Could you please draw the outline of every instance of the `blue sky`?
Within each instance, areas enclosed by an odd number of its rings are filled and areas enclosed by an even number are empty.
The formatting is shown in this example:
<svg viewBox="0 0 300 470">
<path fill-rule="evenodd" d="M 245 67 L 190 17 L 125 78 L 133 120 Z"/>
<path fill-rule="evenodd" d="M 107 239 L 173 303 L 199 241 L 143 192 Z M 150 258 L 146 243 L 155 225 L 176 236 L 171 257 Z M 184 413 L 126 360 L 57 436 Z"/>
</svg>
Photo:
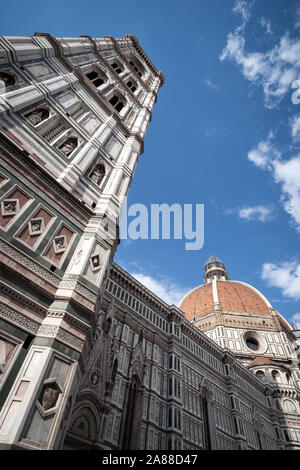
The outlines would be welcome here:
<svg viewBox="0 0 300 470">
<path fill-rule="evenodd" d="M 145 150 L 139 162 L 129 194 L 128 204 L 141 203 L 148 205 L 155 203 L 205 204 L 205 243 L 201 251 L 186 251 L 183 240 L 147 240 L 123 241 L 117 251 L 115 260 L 167 301 L 176 303 L 190 289 L 203 282 L 203 265 L 213 254 L 223 260 L 232 279 L 250 283 L 262 292 L 279 312 L 288 319 L 300 320 L 300 264 L 299 247 L 300 225 L 300 104 L 292 103 L 293 82 L 300 79 L 300 2 L 280 0 L 193 0 L 113 1 L 52 1 L 50 9 L 47 2 L 14 1 L 14 9 L 7 1 L 2 7 L 2 35 L 30 35 L 37 31 L 50 33 L 57 36 L 76 36 L 87 34 L 96 37 L 107 35 L 118 37 L 133 33 L 156 66 L 165 73 L 166 81 L 161 90 L 145 140 Z"/>
</svg>

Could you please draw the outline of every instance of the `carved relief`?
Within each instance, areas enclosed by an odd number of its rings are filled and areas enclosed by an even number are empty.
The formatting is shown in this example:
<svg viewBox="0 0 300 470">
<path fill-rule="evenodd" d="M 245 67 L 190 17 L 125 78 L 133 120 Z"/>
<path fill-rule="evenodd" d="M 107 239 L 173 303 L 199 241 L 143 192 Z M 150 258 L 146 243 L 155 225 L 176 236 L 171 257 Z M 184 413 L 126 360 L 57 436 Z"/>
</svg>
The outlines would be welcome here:
<svg viewBox="0 0 300 470">
<path fill-rule="evenodd" d="M 100 381 L 100 375 L 98 371 L 93 371 L 90 376 L 90 380 L 89 380 L 91 385 L 94 386 L 94 387 L 98 385 Z"/>
<path fill-rule="evenodd" d="M 25 117 L 33 126 L 37 126 L 40 123 L 45 120 L 50 116 L 50 111 L 48 110 L 50 109 L 38 107 L 40 108 L 36 108 L 30 112 L 26 114 L 25 113 Z"/>
<path fill-rule="evenodd" d="M 92 266 L 92 271 L 96 271 L 100 269 L 101 267 L 100 255 L 98 254 L 91 256 L 90 260 L 91 268 Z"/>
<path fill-rule="evenodd" d="M 48 416 L 56 412 L 58 405 L 58 401 L 59 397 L 62 392 L 62 388 L 55 379 L 48 379 L 44 384 L 36 404 L 40 412 L 43 417 Z"/>
<path fill-rule="evenodd" d="M 45 227 L 44 220 L 43 218 L 34 218 L 36 219 L 31 219 L 28 225 L 30 236 L 34 236 L 39 235 L 43 232 Z"/>
<path fill-rule="evenodd" d="M 1 205 L 2 215 L 4 216 L 8 216 L 15 215 L 19 212 L 20 208 L 19 200 L 17 199 L 7 199 L 3 201 L 2 201 Z"/>
<path fill-rule="evenodd" d="M 77 148 L 78 144 L 78 139 L 75 137 L 69 137 L 62 145 L 58 147 L 60 151 L 66 155 L 66 156 L 70 156 L 73 151 Z"/>
<path fill-rule="evenodd" d="M 19 214 L 21 210 L 25 209 L 25 206 L 29 204 L 30 198 L 22 191 L 17 187 L 16 187 L 7 194 L 5 199 L 3 199 L 1 203 L 1 207 L 0 224 L 2 228 L 6 228 L 10 223 L 15 216 Z"/>
<path fill-rule="evenodd" d="M 61 235 L 63 236 L 58 236 L 54 238 L 53 242 L 53 246 L 55 254 L 61 253 L 65 251 L 67 246 L 67 240 L 65 235 Z"/>
</svg>

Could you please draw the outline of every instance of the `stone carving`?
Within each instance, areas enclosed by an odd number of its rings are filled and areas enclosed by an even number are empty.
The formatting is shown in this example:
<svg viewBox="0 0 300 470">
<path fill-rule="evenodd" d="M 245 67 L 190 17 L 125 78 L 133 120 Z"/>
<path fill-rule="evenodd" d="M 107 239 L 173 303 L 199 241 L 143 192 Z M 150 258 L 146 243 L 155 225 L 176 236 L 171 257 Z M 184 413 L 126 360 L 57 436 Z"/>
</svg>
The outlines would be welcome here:
<svg viewBox="0 0 300 470">
<path fill-rule="evenodd" d="M 57 402 L 58 398 L 60 392 L 55 383 L 46 386 L 43 391 L 41 403 L 45 411 L 55 407 Z"/>
<path fill-rule="evenodd" d="M 90 381 L 91 385 L 96 386 L 97 386 L 100 380 L 100 374 L 96 371 L 95 371 L 91 374 L 90 379 Z"/>
<path fill-rule="evenodd" d="M 3 201 L 2 200 L 1 207 L 2 215 L 5 216 L 10 216 L 14 215 L 18 213 L 20 209 L 19 200 L 17 199 L 7 199 Z"/>
<path fill-rule="evenodd" d="M 97 164 L 90 175 L 91 180 L 96 183 L 96 185 L 100 186 L 103 179 L 105 175 L 105 168 L 103 164 Z"/>
<path fill-rule="evenodd" d="M 36 219 L 31 219 L 29 223 L 29 230 L 30 236 L 33 236 L 41 234 L 44 230 L 44 222 L 43 218 L 34 218 Z"/>
<path fill-rule="evenodd" d="M 74 151 L 78 144 L 78 139 L 75 137 L 69 137 L 59 148 L 63 154 L 64 153 L 67 157 L 68 156 Z"/>
<path fill-rule="evenodd" d="M 92 269 L 92 271 L 96 271 L 100 269 L 101 267 L 100 255 L 98 254 L 96 255 L 91 256 L 90 261 Z"/>
<path fill-rule="evenodd" d="M 50 114 L 48 109 L 44 108 L 37 108 L 25 115 L 26 119 L 34 126 L 38 125 L 41 122 L 48 118 Z"/>
<path fill-rule="evenodd" d="M 60 280 L 58 277 L 41 266 L 37 263 L 33 261 L 28 257 L 22 254 L 10 246 L 6 244 L 3 240 L 0 240 L 0 250 L 15 261 L 25 266 L 32 271 L 55 286 L 58 287 Z"/>
<path fill-rule="evenodd" d="M 56 254 L 64 252 L 66 250 L 67 244 L 66 236 L 65 235 L 61 235 L 54 238 L 53 243 L 54 251 Z"/>
<path fill-rule="evenodd" d="M 55 339 L 61 340 L 61 342 L 65 343 L 80 351 L 82 350 L 84 343 L 84 341 L 80 339 L 76 336 L 70 333 L 64 329 L 60 327 L 48 325 L 41 325 L 38 331 L 37 335 L 39 336 L 57 338 Z"/>
<path fill-rule="evenodd" d="M 2 88 L 1 83 L 2 81 L 2 85 L 4 82 L 4 87 L 6 88 L 15 84 L 15 78 L 10 74 L 6 72 L 0 72 L 0 88 Z"/>
<path fill-rule="evenodd" d="M 24 316 L 24 314 L 19 313 L 11 308 L 9 308 L 4 304 L 0 303 L 0 317 L 5 319 L 21 328 L 27 331 L 36 335 L 37 332 L 39 328 L 39 323 L 35 322 L 28 318 Z"/>
</svg>

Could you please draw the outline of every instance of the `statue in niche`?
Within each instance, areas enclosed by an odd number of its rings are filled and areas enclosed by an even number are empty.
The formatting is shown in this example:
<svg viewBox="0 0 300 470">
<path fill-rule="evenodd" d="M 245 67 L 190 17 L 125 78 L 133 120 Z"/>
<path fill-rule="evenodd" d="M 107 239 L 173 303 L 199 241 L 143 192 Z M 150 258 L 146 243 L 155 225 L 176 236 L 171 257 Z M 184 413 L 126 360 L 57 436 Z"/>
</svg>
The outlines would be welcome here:
<svg viewBox="0 0 300 470">
<path fill-rule="evenodd" d="M 78 142 L 77 138 L 73 137 L 71 137 L 67 139 L 59 148 L 66 156 L 68 156 L 74 151 L 77 146 L 77 142 Z"/>
<path fill-rule="evenodd" d="M 3 82 L 5 88 L 11 86 L 15 84 L 15 78 L 10 74 L 6 72 L 0 72 L 0 88 L 4 87 L 3 86 Z M 2 85 L 1 83 L 2 81 Z"/>
<path fill-rule="evenodd" d="M 26 119 L 34 126 L 38 125 L 41 122 L 48 118 L 50 114 L 48 109 L 43 108 L 37 108 L 25 115 Z"/>
<path fill-rule="evenodd" d="M 90 175 L 91 180 L 95 182 L 99 187 L 105 175 L 105 168 L 103 164 L 97 164 Z"/>
</svg>

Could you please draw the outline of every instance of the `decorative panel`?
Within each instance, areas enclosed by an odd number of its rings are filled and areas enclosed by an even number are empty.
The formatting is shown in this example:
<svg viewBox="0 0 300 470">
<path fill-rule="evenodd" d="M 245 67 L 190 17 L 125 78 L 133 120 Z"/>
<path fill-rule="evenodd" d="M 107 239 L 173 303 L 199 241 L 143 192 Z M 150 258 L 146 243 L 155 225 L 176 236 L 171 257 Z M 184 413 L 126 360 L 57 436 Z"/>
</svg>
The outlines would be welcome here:
<svg viewBox="0 0 300 470">
<path fill-rule="evenodd" d="M 3 228 L 8 228 L 8 226 L 13 220 L 28 204 L 31 199 L 27 194 L 17 187 L 15 187 L 12 191 L 3 196 L 1 203 L 0 216 L 0 226 Z"/>
<path fill-rule="evenodd" d="M 62 225 L 56 232 L 44 251 L 43 256 L 49 260 L 53 264 L 59 266 L 63 261 L 71 245 L 74 236 L 74 232 L 65 225 Z"/>
<path fill-rule="evenodd" d="M 38 242 L 42 238 L 49 227 L 52 221 L 56 218 L 46 210 L 44 208 L 40 207 L 28 221 L 18 233 L 15 237 L 32 248 L 36 246 Z"/>
</svg>

